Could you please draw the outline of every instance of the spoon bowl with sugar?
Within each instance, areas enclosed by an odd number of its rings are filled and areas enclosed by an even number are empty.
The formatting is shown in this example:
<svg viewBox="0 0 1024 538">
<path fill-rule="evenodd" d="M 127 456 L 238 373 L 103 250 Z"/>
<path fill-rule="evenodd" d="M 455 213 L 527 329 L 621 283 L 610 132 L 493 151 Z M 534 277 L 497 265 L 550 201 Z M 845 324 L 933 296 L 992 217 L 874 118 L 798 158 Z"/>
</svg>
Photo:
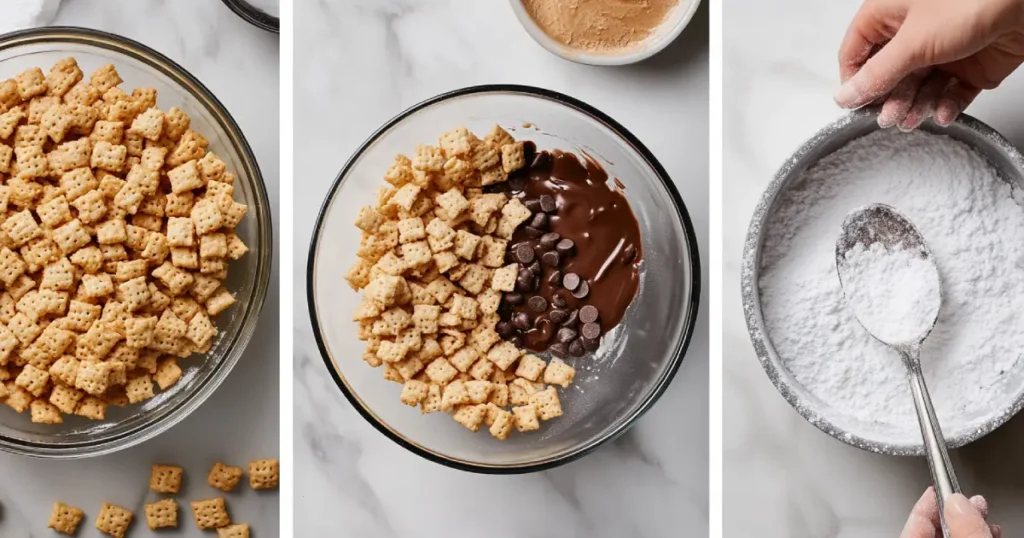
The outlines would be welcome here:
<svg viewBox="0 0 1024 538">
<path fill-rule="evenodd" d="M 915 226 L 893 207 L 883 204 L 872 204 L 855 210 L 846 216 L 836 244 L 835 256 L 837 271 L 847 304 L 861 325 L 876 339 L 898 351 L 906 368 L 941 514 L 947 497 L 960 489 L 922 372 L 920 363 L 921 345 L 935 326 L 942 301 L 941 278 L 929 247 Z"/>
</svg>

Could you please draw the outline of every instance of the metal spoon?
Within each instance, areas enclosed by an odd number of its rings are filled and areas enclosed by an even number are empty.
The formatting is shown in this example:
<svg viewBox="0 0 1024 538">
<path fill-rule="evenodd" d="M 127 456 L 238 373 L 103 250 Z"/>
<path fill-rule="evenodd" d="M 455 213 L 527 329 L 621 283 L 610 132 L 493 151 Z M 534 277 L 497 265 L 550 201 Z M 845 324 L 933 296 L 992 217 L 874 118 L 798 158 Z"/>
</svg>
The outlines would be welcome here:
<svg viewBox="0 0 1024 538">
<path fill-rule="evenodd" d="M 920 358 L 921 345 L 934 326 L 937 317 L 937 313 L 921 334 L 909 341 L 899 342 L 888 342 L 873 333 L 872 336 L 896 350 L 900 355 L 908 373 L 908 377 L 936 493 L 940 517 L 943 513 L 945 499 L 950 495 L 961 492 L 921 369 Z M 866 246 L 879 242 L 888 250 L 899 248 L 906 250 L 916 250 L 939 276 L 932 254 L 920 233 L 909 220 L 890 206 L 882 204 L 873 204 L 851 212 L 846 218 L 836 244 L 835 258 L 840 281 L 844 288 L 851 278 L 846 260 L 846 253 L 859 243 Z M 866 330 L 869 324 L 858 318 Z M 944 532 L 948 535 L 944 518 L 942 522 Z M 939 302 L 943 298 L 939 286 Z"/>
</svg>

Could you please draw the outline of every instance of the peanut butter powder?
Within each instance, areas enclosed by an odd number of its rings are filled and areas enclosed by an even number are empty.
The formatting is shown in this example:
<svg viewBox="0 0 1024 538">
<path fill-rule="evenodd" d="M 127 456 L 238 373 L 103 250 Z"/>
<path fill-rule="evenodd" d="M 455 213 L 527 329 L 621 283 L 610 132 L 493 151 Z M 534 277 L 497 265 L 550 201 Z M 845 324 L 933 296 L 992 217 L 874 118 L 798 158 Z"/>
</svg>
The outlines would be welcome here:
<svg viewBox="0 0 1024 538">
<path fill-rule="evenodd" d="M 680 0 L 522 0 L 523 6 L 540 28 L 557 42 L 571 48 L 594 53 L 611 53 L 638 46 L 664 21 L 668 13 L 679 4 Z"/>
</svg>

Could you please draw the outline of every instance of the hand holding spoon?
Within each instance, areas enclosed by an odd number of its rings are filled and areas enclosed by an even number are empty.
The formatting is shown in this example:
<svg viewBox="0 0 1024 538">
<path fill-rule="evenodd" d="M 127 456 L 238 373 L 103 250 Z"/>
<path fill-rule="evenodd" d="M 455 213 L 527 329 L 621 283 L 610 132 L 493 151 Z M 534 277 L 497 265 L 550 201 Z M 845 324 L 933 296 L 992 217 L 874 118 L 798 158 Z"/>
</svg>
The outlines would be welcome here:
<svg viewBox="0 0 1024 538">
<path fill-rule="evenodd" d="M 929 249 L 922 236 L 908 219 L 888 205 L 874 204 L 856 210 L 847 216 L 836 244 L 836 265 L 848 304 L 861 324 L 874 338 L 898 351 L 906 368 L 936 493 L 940 516 L 943 512 L 945 498 L 960 490 L 921 369 L 920 358 L 921 345 L 935 325 L 942 300 L 939 274 Z"/>
</svg>

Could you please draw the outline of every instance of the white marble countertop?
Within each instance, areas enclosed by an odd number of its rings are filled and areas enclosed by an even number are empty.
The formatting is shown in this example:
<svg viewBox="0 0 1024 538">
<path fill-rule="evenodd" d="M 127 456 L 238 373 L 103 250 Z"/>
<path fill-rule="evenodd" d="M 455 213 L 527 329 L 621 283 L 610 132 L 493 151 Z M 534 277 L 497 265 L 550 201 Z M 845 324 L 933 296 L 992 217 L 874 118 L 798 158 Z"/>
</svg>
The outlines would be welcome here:
<svg viewBox="0 0 1024 538">
<path fill-rule="evenodd" d="M 348 2 L 296 2 L 295 51 L 296 212 L 295 217 L 295 387 L 296 535 L 390 538 L 491 536 L 495 538 L 562 537 L 596 538 L 706 536 L 708 525 L 708 335 L 706 287 L 694 339 L 677 378 L 659 402 L 625 436 L 578 461 L 544 473 L 516 476 L 481 476 L 454 470 L 420 459 L 377 432 L 354 411 L 329 376 L 313 340 L 305 300 L 305 254 L 319 205 L 346 159 L 377 127 L 405 108 L 443 91 L 480 83 L 524 83 L 557 90 L 582 99 L 618 120 L 648 145 L 675 180 L 695 222 L 703 263 L 708 257 L 707 166 L 708 90 L 707 13 L 704 7 L 673 48 L 643 64 L 622 68 L 597 68 L 572 64 L 546 52 L 528 37 L 505 2 L 470 0 L 356 0 Z"/>
<path fill-rule="evenodd" d="M 753 208 L 777 168 L 802 142 L 843 112 L 830 99 L 838 84 L 837 52 L 843 33 L 860 2 L 823 2 L 812 0 L 780 0 L 768 3 L 749 0 L 730 0 L 724 3 L 724 223 L 723 279 L 724 341 L 724 518 L 726 535 L 789 538 L 853 538 L 898 536 L 911 507 L 931 481 L 923 459 L 878 456 L 841 444 L 804 421 L 779 395 L 759 365 L 750 344 L 742 314 L 739 277 L 743 241 Z M 1024 535 L 1024 467 L 1019 460 L 1024 447 L 1024 416 L 1019 416 L 1001 429 L 952 455 L 965 493 L 986 495 L 991 507 L 991 521 L 1004 525 L 1004 536 Z M 1020 111 L 1020 96 L 1024 89 L 1024 73 L 1018 73 L 997 90 L 983 95 L 968 111 L 1004 134 L 1018 147 L 1024 147 L 1024 115 Z"/>
<path fill-rule="evenodd" d="M 187 500 L 214 497 L 217 491 L 206 485 L 206 474 L 215 460 L 241 465 L 252 459 L 275 458 L 279 456 L 278 343 L 278 278 L 275 271 L 258 329 L 239 365 L 210 399 L 188 418 L 160 436 L 136 447 L 101 458 L 60 462 L 0 454 L 0 537 L 13 538 L 56 536 L 46 526 L 54 499 L 81 507 L 87 514 L 77 536 L 84 538 L 100 537 L 93 525 L 103 499 L 130 509 L 135 515 L 132 537 L 157 536 L 145 527 L 143 504 L 156 498 L 148 490 L 150 464 L 163 462 L 182 465 L 186 472 L 185 488 L 177 498 L 180 503 L 178 536 L 209 536 L 195 527 Z M 65 0 L 54 24 L 96 28 L 135 39 L 167 55 L 193 73 L 225 104 L 245 133 L 260 163 L 273 209 L 277 214 L 279 154 L 278 132 L 278 37 L 256 29 L 235 16 L 220 1 L 194 0 L 167 2 L 156 0 Z M 278 536 L 278 492 L 258 495 L 246 486 L 226 496 L 230 513 L 236 521 L 251 524 L 257 537 Z"/>
</svg>

